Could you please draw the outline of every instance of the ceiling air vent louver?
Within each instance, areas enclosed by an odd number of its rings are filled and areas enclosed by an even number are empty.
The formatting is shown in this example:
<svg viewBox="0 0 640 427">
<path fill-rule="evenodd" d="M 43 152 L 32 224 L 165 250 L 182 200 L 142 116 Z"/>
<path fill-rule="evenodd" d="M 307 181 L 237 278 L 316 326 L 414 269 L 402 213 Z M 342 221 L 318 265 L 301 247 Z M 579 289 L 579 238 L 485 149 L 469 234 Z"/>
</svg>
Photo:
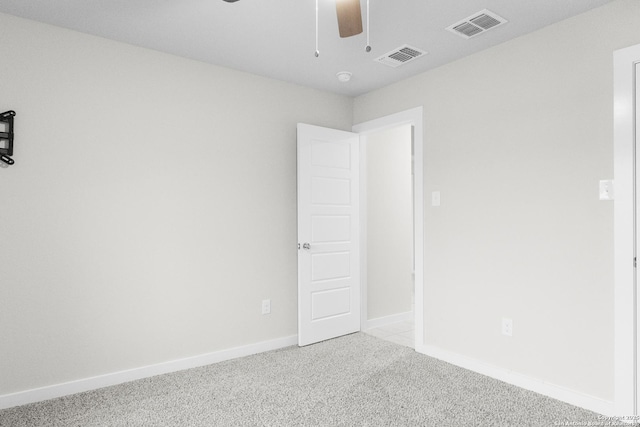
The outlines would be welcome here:
<svg viewBox="0 0 640 427">
<path fill-rule="evenodd" d="M 483 33 L 490 29 L 495 28 L 509 21 L 492 12 L 485 9 L 446 28 L 448 30 L 458 35 L 467 39 Z"/>
<path fill-rule="evenodd" d="M 375 61 L 395 68 L 407 63 L 417 58 L 427 54 L 427 52 L 423 50 L 407 45 L 403 45 L 375 59 Z"/>
</svg>

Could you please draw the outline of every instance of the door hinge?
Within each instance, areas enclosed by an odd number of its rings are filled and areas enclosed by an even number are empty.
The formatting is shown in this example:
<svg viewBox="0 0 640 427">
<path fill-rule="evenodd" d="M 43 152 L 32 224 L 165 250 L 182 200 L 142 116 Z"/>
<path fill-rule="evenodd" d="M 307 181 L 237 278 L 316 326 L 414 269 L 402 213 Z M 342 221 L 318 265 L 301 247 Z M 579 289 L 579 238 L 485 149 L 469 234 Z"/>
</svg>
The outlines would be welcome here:
<svg viewBox="0 0 640 427">
<path fill-rule="evenodd" d="M 637 257 L 634 257 L 634 268 L 637 268 Z"/>
</svg>

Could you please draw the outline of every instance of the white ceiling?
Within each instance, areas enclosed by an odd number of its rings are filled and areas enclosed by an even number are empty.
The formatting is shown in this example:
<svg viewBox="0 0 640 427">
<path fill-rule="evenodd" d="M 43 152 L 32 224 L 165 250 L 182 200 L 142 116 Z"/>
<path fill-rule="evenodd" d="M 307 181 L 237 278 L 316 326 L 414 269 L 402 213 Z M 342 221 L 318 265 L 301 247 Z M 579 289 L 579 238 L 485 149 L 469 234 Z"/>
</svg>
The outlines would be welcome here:
<svg viewBox="0 0 640 427">
<path fill-rule="evenodd" d="M 319 57 L 315 58 L 315 0 L 240 0 L 234 4 L 219 0 L 0 0 L 0 12 L 6 13 L 156 50 L 323 90 L 354 96 L 382 87 L 514 38 L 612 1 L 608 0 L 370 0 L 370 35 L 372 51 L 365 53 L 366 33 L 346 39 L 339 38 L 334 0 L 319 0 Z M 446 27 L 485 8 L 507 19 L 508 23 L 468 40 L 446 31 Z M 376 58 L 406 43 L 430 53 L 396 69 L 374 62 Z M 335 73 L 344 70 L 353 72 L 352 81 L 340 84 Z M 366 0 L 362 0 L 362 13 L 366 14 Z"/>
</svg>

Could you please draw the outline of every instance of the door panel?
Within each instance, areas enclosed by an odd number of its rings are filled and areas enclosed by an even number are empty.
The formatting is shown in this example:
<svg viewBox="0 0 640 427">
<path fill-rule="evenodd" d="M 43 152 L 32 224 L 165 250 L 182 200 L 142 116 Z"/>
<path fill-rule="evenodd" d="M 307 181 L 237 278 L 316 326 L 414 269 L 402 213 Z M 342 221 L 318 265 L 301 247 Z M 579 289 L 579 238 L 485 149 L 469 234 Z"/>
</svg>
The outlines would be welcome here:
<svg viewBox="0 0 640 427">
<path fill-rule="evenodd" d="M 360 330 L 360 269 L 359 246 L 359 136 L 353 133 L 307 125 L 298 124 L 298 241 L 300 245 L 298 257 L 298 327 L 299 345 L 303 346 Z"/>
<path fill-rule="evenodd" d="M 344 242 L 348 242 L 350 239 L 350 229 L 351 231 L 350 217 L 345 215 L 339 216 L 316 215 L 312 217 L 312 240 L 317 243 Z"/>
<path fill-rule="evenodd" d="M 344 252 L 340 253 L 336 252 L 333 253 L 312 254 L 312 280 L 316 282 L 326 280 L 333 280 L 350 278 L 351 274 L 350 252 Z"/>
<path fill-rule="evenodd" d="M 312 147 L 312 161 L 314 166 L 325 166 L 335 168 L 350 169 L 350 150 L 349 146 L 341 144 L 337 144 L 325 142 L 324 144 L 314 144 Z"/>
<path fill-rule="evenodd" d="M 351 199 L 350 189 L 351 183 L 349 179 L 325 178 L 314 177 L 312 180 L 312 203 L 318 205 L 349 206 Z"/>
<path fill-rule="evenodd" d="M 314 321 L 331 317 L 348 314 L 350 311 L 350 289 L 346 286 L 345 288 L 333 289 L 323 291 L 319 291 L 312 293 L 312 318 Z"/>
</svg>

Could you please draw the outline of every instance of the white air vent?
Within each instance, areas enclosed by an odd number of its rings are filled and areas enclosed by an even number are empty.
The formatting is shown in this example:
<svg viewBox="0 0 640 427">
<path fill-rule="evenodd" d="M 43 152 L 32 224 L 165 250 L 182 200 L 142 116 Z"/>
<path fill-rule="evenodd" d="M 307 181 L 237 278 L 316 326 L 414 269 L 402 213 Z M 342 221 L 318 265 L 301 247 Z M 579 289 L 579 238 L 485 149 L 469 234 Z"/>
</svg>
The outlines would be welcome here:
<svg viewBox="0 0 640 427">
<path fill-rule="evenodd" d="M 375 61 L 395 68 L 407 63 L 417 58 L 427 54 L 427 51 L 422 50 L 408 45 L 404 45 L 385 54 L 375 59 Z"/>
<path fill-rule="evenodd" d="M 446 28 L 448 30 L 466 39 L 482 34 L 490 29 L 495 28 L 507 22 L 507 20 L 492 12 L 485 9 Z"/>
</svg>

